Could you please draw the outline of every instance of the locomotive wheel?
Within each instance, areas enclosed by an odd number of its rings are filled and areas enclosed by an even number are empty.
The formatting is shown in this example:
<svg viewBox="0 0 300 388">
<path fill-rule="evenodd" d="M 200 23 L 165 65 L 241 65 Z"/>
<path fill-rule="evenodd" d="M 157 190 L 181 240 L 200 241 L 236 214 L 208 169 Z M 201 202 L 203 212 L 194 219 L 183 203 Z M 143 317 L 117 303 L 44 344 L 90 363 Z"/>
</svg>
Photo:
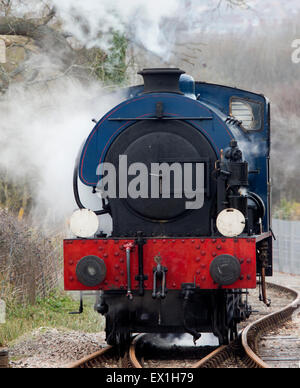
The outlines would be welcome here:
<svg viewBox="0 0 300 388">
<path fill-rule="evenodd" d="M 227 345 L 231 342 L 237 338 L 238 334 L 237 326 L 238 325 L 234 324 L 230 327 L 228 327 L 224 328 L 223 333 L 223 338 L 221 342 L 220 341 L 220 345 Z"/>
<path fill-rule="evenodd" d="M 237 324 L 235 324 L 235 325 L 231 330 L 232 335 L 230 336 L 232 337 L 231 340 L 235 340 L 238 336 L 238 331 Z"/>
<path fill-rule="evenodd" d="M 232 335 L 232 332 L 230 328 L 227 327 L 223 329 L 223 337 L 221 341 L 220 340 L 220 345 L 228 345 L 230 343 Z"/>
<path fill-rule="evenodd" d="M 229 342 L 230 342 L 236 339 L 238 335 L 237 325 L 233 325 L 233 327 L 229 328 L 229 334 L 228 338 Z"/>
<path fill-rule="evenodd" d="M 219 298 L 219 308 L 217 312 L 217 317 L 216 325 L 218 328 L 217 332 L 219 339 L 220 345 L 227 345 L 237 337 L 238 333 L 237 323 L 235 318 L 236 312 L 238 308 L 239 300 L 232 295 L 224 294 Z"/>
<path fill-rule="evenodd" d="M 131 341 L 131 333 L 127 330 L 125 331 L 120 331 L 116 333 L 116 342 L 118 350 L 119 356 L 119 357 L 123 357 L 125 353 L 127 353 L 129 350 L 130 345 Z"/>
<path fill-rule="evenodd" d="M 128 352 L 131 341 L 131 333 L 126 329 L 120 329 L 110 333 L 107 336 L 107 343 L 112 346 L 116 347 L 118 350 L 118 355 L 119 357 L 123 357 L 126 352 Z"/>
<path fill-rule="evenodd" d="M 115 315 L 112 316 L 106 313 L 106 340 L 109 345 L 114 346 L 118 348 L 120 357 L 123 356 L 128 349 L 131 341 L 131 333 L 129 329 L 121 323 L 121 316 Z"/>
</svg>

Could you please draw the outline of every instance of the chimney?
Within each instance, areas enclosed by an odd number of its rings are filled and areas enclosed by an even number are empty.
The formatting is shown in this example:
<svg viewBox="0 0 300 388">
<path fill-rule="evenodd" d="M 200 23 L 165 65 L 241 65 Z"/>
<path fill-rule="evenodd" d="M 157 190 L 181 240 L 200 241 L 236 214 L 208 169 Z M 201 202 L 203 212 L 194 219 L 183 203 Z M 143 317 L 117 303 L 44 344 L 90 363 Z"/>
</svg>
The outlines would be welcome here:
<svg viewBox="0 0 300 388">
<path fill-rule="evenodd" d="M 169 93 L 184 94 L 180 91 L 179 84 L 179 79 L 181 75 L 186 73 L 178 68 L 153 68 L 151 69 L 145 69 L 139 72 L 138 74 L 142 75 L 144 79 L 144 93 Z"/>
</svg>

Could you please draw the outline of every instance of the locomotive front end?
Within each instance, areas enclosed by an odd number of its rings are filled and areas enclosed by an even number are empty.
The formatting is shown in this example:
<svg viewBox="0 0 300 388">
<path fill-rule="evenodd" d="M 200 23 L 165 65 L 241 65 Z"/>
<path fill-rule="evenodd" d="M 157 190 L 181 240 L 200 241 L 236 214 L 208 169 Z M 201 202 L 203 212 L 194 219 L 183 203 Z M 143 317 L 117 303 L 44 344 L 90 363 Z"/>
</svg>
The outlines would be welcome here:
<svg viewBox="0 0 300 388">
<path fill-rule="evenodd" d="M 74 191 L 80 211 L 73 216 L 72 228 L 77 238 L 64 240 L 65 274 L 65 286 L 66 290 L 97 291 L 96 310 L 105 316 L 107 340 L 109 344 L 127 347 L 131 333 L 140 332 L 169 333 L 190 333 L 196 342 L 202 332 L 213 332 L 221 343 L 226 343 L 237 334 L 237 324 L 250 315 L 251 310 L 245 297 L 245 290 L 256 287 L 256 276 L 270 275 L 272 271 L 272 243 L 269 212 L 269 125 L 268 104 L 263 96 L 236 89 L 197 82 L 178 69 L 146 69 L 140 73 L 144 78 L 144 85 L 127 89 L 128 99 L 113 109 L 98 122 L 85 143 L 75 169 Z M 95 214 L 83 208 L 78 191 L 77 178 L 101 198 L 102 208 Z M 108 213 L 112 220 L 112 233 L 108 236 L 101 231 L 101 217 Z M 265 141 L 262 148 L 252 147 Z"/>
</svg>

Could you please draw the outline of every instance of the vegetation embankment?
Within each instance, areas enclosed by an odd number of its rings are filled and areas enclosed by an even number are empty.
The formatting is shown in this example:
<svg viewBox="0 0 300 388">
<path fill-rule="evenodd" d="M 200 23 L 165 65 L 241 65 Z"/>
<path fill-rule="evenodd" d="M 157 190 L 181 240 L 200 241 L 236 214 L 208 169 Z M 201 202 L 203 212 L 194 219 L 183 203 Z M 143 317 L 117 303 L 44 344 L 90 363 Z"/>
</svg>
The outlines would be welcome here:
<svg viewBox="0 0 300 388">
<path fill-rule="evenodd" d="M 98 313 L 93 310 L 93 305 L 90 301 L 86 305 L 83 314 L 79 315 L 70 315 L 69 312 L 78 311 L 78 302 L 74 300 L 71 296 L 60 290 L 53 290 L 50 295 L 45 298 L 37 298 L 35 304 L 24 303 L 18 303 L 16 300 L 12 299 L 7 302 L 6 324 L 0 324 L 0 346 L 8 346 L 19 337 L 32 331 L 39 328 L 53 328 L 79 331 L 89 333 L 96 333 L 103 330 L 103 324 Z"/>
<path fill-rule="evenodd" d="M 62 234 L 48 235 L 11 212 L 0 210 L 0 298 L 6 302 L 6 323 L 0 325 L 0 347 L 9 344 L 18 337 L 40 327 L 51 327 L 77 330 L 87 332 L 97 332 L 102 329 L 101 322 L 98 314 L 93 311 L 93 303 L 88 300 L 84 313 L 80 315 L 70 315 L 69 312 L 78 311 L 79 302 L 72 295 L 62 291 Z"/>
</svg>

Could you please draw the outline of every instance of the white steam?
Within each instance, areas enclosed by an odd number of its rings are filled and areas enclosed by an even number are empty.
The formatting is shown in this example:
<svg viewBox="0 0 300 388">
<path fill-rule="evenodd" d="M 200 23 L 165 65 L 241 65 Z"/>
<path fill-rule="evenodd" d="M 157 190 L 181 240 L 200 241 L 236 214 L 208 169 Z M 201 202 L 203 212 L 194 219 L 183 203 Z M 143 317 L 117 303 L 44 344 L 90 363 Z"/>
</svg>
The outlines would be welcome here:
<svg viewBox="0 0 300 388">
<path fill-rule="evenodd" d="M 235 2 L 215 0 L 154 0 L 150 1 L 140 0 L 54 0 L 48 1 L 55 6 L 57 14 L 63 22 L 64 29 L 87 47 L 99 47 L 105 50 L 110 46 L 111 30 L 122 32 L 135 44 L 142 47 L 168 61 L 176 49 L 176 43 L 184 44 L 194 40 L 197 33 L 205 31 L 213 33 L 217 32 L 235 31 L 242 34 L 249 28 L 257 26 L 264 20 L 285 20 L 287 16 L 299 9 L 299 5 L 296 0 L 284 3 L 278 0 L 266 0 L 262 2 L 255 0 L 248 0 Z"/>
<path fill-rule="evenodd" d="M 0 104 L 1 125 L 0 130 L 0 142 L 1 154 L 0 167 L 5 168 L 9 175 L 15 179 L 21 178 L 25 176 L 29 177 L 35 193 L 35 206 L 34 211 L 40 223 L 44 223 L 42 218 L 47 218 L 46 223 L 60 221 L 68 217 L 77 206 L 74 201 L 72 190 L 72 176 L 76 157 L 81 145 L 89 134 L 94 124 L 90 122 L 92 118 L 100 119 L 106 111 L 121 101 L 119 97 L 105 96 L 97 86 L 85 86 L 73 80 L 63 79 L 46 89 L 26 90 L 20 85 L 13 88 Z M 87 204 L 99 208 L 101 203 L 98 197 Z M 89 199 L 97 196 L 90 194 Z M 85 193 L 83 203 L 87 198 Z"/>
<path fill-rule="evenodd" d="M 137 44 L 142 46 L 149 51 L 161 56 L 169 56 L 175 44 L 178 37 L 179 31 L 188 30 L 191 26 L 195 15 L 199 15 L 209 7 L 209 5 L 200 5 L 198 1 L 194 2 L 189 0 L 154 0 L 150 1 L 132 0 L 103 0 L 99 1 L 89 0 L 52 0 L 56 8 L 59 18 L 63 21 L 64 29 L 72 34 L 75 38 L 88 47 L 92 47 L 96 46 L 105 49 L 109 46 L 112 30 L 124 33 L 133 41 Z"/>
</svg>

